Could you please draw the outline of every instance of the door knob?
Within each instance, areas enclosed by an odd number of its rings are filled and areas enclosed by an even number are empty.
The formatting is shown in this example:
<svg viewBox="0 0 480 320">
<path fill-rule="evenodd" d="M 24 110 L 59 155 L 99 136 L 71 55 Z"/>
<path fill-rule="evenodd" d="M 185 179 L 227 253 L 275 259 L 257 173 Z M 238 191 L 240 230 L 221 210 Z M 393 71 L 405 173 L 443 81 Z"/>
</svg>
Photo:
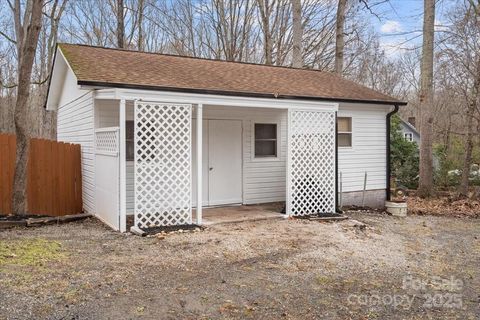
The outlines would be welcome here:
<svg viewBox="0 0 480 320">
<path fill-rule="evenodd" d="M 213 169 L 213 167 L 209 167 L 209 170 L 212 171 Z"/>
</svg>

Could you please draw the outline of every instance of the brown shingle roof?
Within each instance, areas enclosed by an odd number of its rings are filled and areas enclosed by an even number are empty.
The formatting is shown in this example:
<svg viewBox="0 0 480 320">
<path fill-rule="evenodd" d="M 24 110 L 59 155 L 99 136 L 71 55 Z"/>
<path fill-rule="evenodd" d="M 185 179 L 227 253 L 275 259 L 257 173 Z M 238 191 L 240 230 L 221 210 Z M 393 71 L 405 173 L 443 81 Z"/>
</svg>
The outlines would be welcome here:
<svg viewBox="0 0 480 320">
<path fill-rule="evenodd" d="M 117 86 L 152 89 L 250 96 L 288 98 L 297 98 L 327 100 L 360 101 L 394 104 L 404 104 L 403 102 L 345 79 L 333 73 L 311 70 L 269 66 L 256 64 L 231 62 L 123 50 L 89 46 L 83 45 L 59 44 L 61 50 L 78 79 L 78 83 L 88 85 Z"/>
</svg>

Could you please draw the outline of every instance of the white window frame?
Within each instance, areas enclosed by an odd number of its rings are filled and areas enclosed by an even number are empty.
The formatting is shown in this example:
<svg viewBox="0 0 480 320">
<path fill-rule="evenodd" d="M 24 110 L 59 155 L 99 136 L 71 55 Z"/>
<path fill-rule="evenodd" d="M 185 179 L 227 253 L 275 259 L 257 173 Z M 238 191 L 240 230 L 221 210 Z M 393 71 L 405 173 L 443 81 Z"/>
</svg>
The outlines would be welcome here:
<svg viewBox="0 0 480 320">
<path fill-rule="evenodd" d="M 353 149 L 354 147 L 354 125 L 353 116 L 349 115 L 337 114 L 337 120 L 338 122 L 338 118 L 350 118 L 351 120 L 351 130 L 350 132 L 342 131 L 338 131 L 337 134 L 336 138 L 338 142 L 338 135 L 341 133 L 350 133 L 351 135 L 351 146 L 342 146 L 338 145 L 338 148 L 341 149 L 346 150 Z"/>
<path fill-rule="evenodd" d="M 413 142 L 413 133 L 405 132 L 404 134 L 404 138 L 406 141 Z"/>
<path fill-rule="evenodd" d="M 279 161 L 281 157 L 281 144 L 280 146 L 281 135 L 280 137 L 281 132 L 280 127 L 281 125 L 279 121 L 265 120 L 266 121 L 258 120 L 253 120 L 251 126 L 251 162 Z M 255 157 L 255 124 L 275 124 L 277 133 L 276 138 L 276 156 L 262 157 Z"/>
</svg>

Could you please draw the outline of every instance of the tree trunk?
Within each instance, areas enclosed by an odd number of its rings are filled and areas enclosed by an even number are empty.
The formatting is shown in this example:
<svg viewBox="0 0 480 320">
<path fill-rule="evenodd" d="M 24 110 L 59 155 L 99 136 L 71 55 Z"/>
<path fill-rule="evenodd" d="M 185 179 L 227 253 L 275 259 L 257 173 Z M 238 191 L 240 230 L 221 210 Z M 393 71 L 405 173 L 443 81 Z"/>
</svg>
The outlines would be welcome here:
<svg viewBox="0 0 480 320">
<path fill-rule="evenodd" d="M 344 31 L 346 8 L 347 4 L 347 0 L 339 0 L 338 3 L 336 18 L 336 32 L 335 55 L 335 72 L 339 74 L 343 74 L 344 54 Z"/>
<path fill-rule="evenodd" d="M 468 107 L 466 115 L 466 122 L 467 132 L 465 140 L 465 151 L 462 175 L 461 179 L 461 183 L 459 189 L 459 196 L 464 197 L 468 196 L 470 170 L 473 160 L 472 156 L 474 144 L 474 115 L 477 110 L 479 97 L 480 93 L 480 55 L 479 55 L 476 62 L 476 76 L 474 80 L 474 84 L 472 90 L 472 96 L 471 101 Z"/>
<path fill-rule="evenodd" d="M 475 105 L 473 102 L 469 104 L 466 115 L 466 127 L 467 131 L 465 141 L 465 150 L 461 180 L 459 188 L 459 195 L 462 197 L 467 197 L 468 195 L 469 180 L 470 170 L 472 162 L 473 140 L 473 117 L 475 109 Z"/>
<path fill-rule="evenodd" d="M 144 50 L 143 29 L 143 25 L 144 5 L 144 0 L 139 0 L 138 5 L 138 49 L 139 51 L 143 51 Z"/>
<path fill-rule="evenodd" d="M 302 49 L 302 38 L 303 34 L 302 21 L 302 15 L 301 0 L 291 0 L 292 8 L 292 40 L 293 44 L 292 57 L 292 66 L 296 68 L 303 68 Z"/>
<path fill-rule="evenodd" d="M 42 14 L 43 0 L 32 0 L 31 6 L 27 6 L 26 10 L 32 10 L 24 16 L 29 18 L 23 22 L 26 29 L 19 56 L 21 59 L 19 63 L 18 78 L 17 96 L 14 115 L 16 138 L 16 157 L 13 187 L 12 208 L 13 214 L 22 215 L 26 215 L 27 205 L 26 193 L 27 179 L 27 167 L 29 147 L 29 116 L 28 107 L 32 69 L 42 21 Z M 21 10 L 19 5 L 15 10 Z"/>
<path fill-rule="evenodd" d="M 269 65 L 273 65 L 273 44 L 271 32 L 270 27 L 270 17 L 271 11 L 270 13 L 271 8 L 270 7 L 269 0 L 257 0 L 260 16 L 262 29 L 263 33 L 264 43 L 264 50 L 265 64 Z"/>
<path fill-rule="evenodd" d="M 117 47 L 120 48 L 124 48 L 125 44 L 125 39 L 124 41 L 125 36 L 124 15 L 124 11 L 123 13 L 124 8 L 124 4 L 123 0 L 117 0 L 117 31 L 116 29 L 117 37 Z"/>
<path fill-rule="evenodd" d="M 421 72 L 420 105 L 421 122 L 420 131 L 421 135 L 420 148 L 420 175 L 418 191 L 418 195 L 423 198 L 430 197 L 433 193 L 433 157 L 432 153 L 433 137 L 433 57 L 434 35 L 435 7 L 435 0 L 424 0 L 423 44 L 422 47 Z"/>
<path fill-rule="evenodd" d="M 450 147 L 452 124 L 452 117 L 448 117 L 448 123 L 445 135 L 444 136 L 444 149 L 442 157 L 443 157 L 443 161 L 447 161 L 448 157 L 450 153 Z M 448 172 L 443 170 L 442 171 L 442 176 L 441 174 L 442 184 L 444 186 L 448 186 L 449 177 L 448 176 Z"/>
</svg>

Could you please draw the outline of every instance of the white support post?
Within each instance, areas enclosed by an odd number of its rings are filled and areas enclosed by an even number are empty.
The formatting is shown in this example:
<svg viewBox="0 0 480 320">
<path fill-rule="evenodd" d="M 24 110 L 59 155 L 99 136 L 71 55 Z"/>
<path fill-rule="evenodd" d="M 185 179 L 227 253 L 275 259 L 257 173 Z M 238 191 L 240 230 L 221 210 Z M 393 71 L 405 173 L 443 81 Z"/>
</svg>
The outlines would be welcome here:
<svg viewBox="0 0 480 320">
<path fill-rule="evenodd" d="M 196 152 L 197 158 L 196 156 L 197 174 L 197 195 L 196 218 L 196 222 L 198 225 L 202 225 L 202 207 L 203 201 L 202 197 L 203 193 L 202 188 L 203 168 L 202 161 L 203 157 L 202 153 L 203 141 L 202 132 L 203 134 L 203 105 L 198 103 L 196 110 L 196 134 L 197 138 L 196 145 L 197 149 Z"/>
<path fill-rule="evenodd" d="M 120 194 L 119 199 L 120 202 L 119 207 L 120 212 L 119 223 L 121 232 L 126 232 L 126 103 L 125 99 L 120 99 L 119 114 L 120 139 L 119 143 L 120 147 L 119 158 L 120 162 L 119 183 Z"/>
<path fill-rule="evenodd" d="M 289 165 L 290 163 L 291 147 L 290 142 L 291 144 L 291 139 L 289 138 L 290 132 L 290 125 L 291 127 L 290 120 L 290 109 L 287 109 L 287 126 L 286 130 L 287 142 L 287 146 L 286 167 L 286 189 L 285 214 L 285 218 L 288 218 L 290 215 L 290 199 L 291 195 L 290 178 L 290 169 Z"/>
</svg>

